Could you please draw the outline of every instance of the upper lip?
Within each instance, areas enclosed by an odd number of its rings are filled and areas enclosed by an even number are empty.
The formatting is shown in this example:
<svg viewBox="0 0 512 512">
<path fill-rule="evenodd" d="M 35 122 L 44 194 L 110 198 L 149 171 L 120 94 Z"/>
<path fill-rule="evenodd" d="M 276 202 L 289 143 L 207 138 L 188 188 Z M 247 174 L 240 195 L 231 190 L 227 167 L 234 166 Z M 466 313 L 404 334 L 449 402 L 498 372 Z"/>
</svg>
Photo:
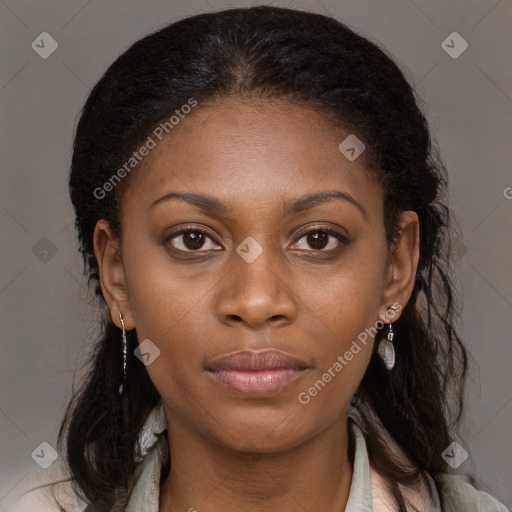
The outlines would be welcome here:
<svg viewBox="0 0 512 512">
<path fill-rule="evenodd" d="M 308 367 L 305 362 L 282 351 L 275 349 L 267 349 L 258 351 L 248 350 L 242 350 L 230 353 L 213 359 L 208 362 L 206 366 L 206 370 L 223 370 L 253 371 L 262 370 L 289 369 L 303 370 Z"/>
</svg>

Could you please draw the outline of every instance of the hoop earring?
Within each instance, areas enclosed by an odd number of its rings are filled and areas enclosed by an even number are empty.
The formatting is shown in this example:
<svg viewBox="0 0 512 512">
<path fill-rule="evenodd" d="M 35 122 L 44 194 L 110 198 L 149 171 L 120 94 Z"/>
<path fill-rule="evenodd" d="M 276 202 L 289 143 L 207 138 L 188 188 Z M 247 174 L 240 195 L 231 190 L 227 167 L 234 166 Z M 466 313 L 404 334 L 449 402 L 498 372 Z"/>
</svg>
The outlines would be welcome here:
<svg viewBox="0 0 512 512">
<path fill-rule="evenodd" d="M 392 328 L 392 321 L 388 325 L 388 330 L 387 339 L 383 339 L 379 344 L 378 349 L 378 353 L 384 363 L 385 366 L 388 371 L 392 370 L 395 364 L 395 350 L 393 342 L 394 336 L 394 332 Z M 390 318 L 389 310 L 392 309 L 392 310 L 397 309 L 393 306 L 389 306 L 387 314 Z"/>
<path fill-rule="evenodd" d="M 123 369 L 123 379 L 121 384 L 119 388 L 119 395 L 123 395 L 125 380 L 126 382 L 126 372 L 127 350 L 127 343 L 125 326 L 123 318 L 121 312 L 119 315 L 120 321 L 122 325 L 122 347 Z"/>
</svg>

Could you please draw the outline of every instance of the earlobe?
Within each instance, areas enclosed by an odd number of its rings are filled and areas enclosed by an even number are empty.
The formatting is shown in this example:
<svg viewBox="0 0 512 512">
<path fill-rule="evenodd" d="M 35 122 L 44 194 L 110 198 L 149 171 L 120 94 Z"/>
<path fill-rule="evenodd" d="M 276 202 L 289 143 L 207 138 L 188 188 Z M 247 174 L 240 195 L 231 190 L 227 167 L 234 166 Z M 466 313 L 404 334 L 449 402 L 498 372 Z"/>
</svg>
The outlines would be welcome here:
<svg viewBox="0 0 512 512">
<path fill-rule="evenodd" d="M 127 330 L 133 329 L 134 324 L 127 293 L 126 279 L 122 259 L 120 252 L 119 242 L 113 236 L 109 224 L 106 220 L 102 219 L 97 222 L 94 233 L 94 251 L 98 263 L 100 283 L 103 294 L 109 308 L 112 320 L 118 328 L 122 327 L 119 316 L 122 313 L 125 324 Z"/>
<path fill-rule="evenodd" d="M 414 287 L 419 257 L 419 221 L 416 212 L 410 211 L 403 211 L 399 216 L 398 223 L 400 235 L 399 239 L 391 248 L 387 280 L 383 296 L 383 314 L 391 304 L 399 304 L 402 311 L 411 296 Z M 395 321 L 401 314 L 397 311 Z"/>
</svg>

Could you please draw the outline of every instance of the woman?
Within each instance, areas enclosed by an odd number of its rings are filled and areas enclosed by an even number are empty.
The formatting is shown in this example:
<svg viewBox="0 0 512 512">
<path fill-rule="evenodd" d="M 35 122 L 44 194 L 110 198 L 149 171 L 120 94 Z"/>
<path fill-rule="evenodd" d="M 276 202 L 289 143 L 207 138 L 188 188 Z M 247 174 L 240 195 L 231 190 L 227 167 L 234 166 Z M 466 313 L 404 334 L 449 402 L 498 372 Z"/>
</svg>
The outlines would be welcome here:
<svg viewBox="0 0 512 512">
<path fill-rule="evenodd" d="M 113 511 L 243 510 L 286 511 L 503 511 L 506 507 L 453 470 L 464 454 L 452 438 L 462 413 L 467 354 L 454 328 L 454 308 L 447 253 L 452 216 L 442 197 L 446 189 L 445 169 L 430 139 L 428 127 L 409 84 L 393 61 L 378 47 L 339 22 L 323 15 L 267 6 L 198 15 L 179 21 L 137 42 L 113 63 L 87 98 L 76 132 L 69 187 L 83 256 L 106 315 L 87 379 L 68 407 L 57 440 L 69 463 L 69 479 L 51 487 L 62 510 Z"/>
</svg>

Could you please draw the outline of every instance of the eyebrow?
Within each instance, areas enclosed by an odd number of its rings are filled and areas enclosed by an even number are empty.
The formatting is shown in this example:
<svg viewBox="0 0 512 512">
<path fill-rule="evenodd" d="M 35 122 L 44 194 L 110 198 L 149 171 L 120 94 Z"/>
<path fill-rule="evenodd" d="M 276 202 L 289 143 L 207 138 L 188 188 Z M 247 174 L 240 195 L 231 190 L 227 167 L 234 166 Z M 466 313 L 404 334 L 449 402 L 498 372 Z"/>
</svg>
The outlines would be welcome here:
<svg viewBox="0 0 512 512">
<path fill-rule="evenodd" d="M 321 192 L 308 194 L 296 199 L 289 200 L 284 203 L 284 210 L 289 214 L 294 214 L 305 211 L 312 208 L 318 204 L 327 202 L 335 199 L 347 202 L 358 208 L 365 217 L 366 212 L 362 205 L 347 193 L 335 190 L 329 190 Z M 178 200 L 186 202 L 208 213 L 225 214 L 232 212 L 233 208 L 225 204 L 213 197 L 195 193 L 173 192 L 168 193 L 154 201 L 149 208 L 151 209 L 160 204 L 172 200 Z"/>
</svg>

